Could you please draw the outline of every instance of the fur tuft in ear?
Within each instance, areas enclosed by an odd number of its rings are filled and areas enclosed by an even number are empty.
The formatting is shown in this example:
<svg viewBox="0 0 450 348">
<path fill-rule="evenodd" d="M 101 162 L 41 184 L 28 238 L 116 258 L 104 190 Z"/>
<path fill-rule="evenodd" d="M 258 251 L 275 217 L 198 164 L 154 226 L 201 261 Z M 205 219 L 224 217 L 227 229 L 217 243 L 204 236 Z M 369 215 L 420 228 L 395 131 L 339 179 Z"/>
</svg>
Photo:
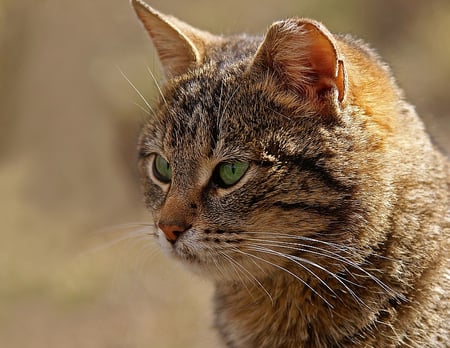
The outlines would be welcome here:
<svg viewBox="0 0 450 348">
<path fill-rule="evenodd" d="M 165 73 L 168 78 L 173 78 L 186 72 L 191 68 L 202 63 L 204 59 L 206 49 L 209 43 L 218 38 L 207 32 L 199 30 L 181 21 L 174 17 L 163 14 L 157 11 L 141 0 L 131 0 L 131 3 L 136 13 L 150 36 L 157 51 Z"/>
<path fill-rule="evenodd" d="M 295 18 L 283 21 L 275 22 L 269 29 L 263 42 L 260 46 L 254 58 L 252 69 L 256 69 L 259 74 L 264 70 L 273 73 L 289 88 L 308 97 L 321 97 L 329 92 L 335 91 L 338 103 L 345 99 L 346 85 L 346 77 L 344 64 L 337 47 L 335 40 L 330 32 L 320 23 L 312 20 Z"/>
</svg>

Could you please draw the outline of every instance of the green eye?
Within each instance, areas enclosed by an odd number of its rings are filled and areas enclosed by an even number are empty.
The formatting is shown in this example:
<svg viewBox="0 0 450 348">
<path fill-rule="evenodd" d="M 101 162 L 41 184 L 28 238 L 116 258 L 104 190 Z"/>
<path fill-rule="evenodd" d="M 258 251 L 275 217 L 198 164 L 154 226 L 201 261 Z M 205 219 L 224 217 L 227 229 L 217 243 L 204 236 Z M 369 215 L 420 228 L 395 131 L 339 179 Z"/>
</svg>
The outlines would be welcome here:
<svg viewBox="0 0 450 348">
<path fill-rule="evenodd" d="M 154 161 L 153 164 L 153 172 L 155 177 L 160 181 L 164 183 L 168 183 L 171 181 L 172 175 L 172 171 L 170 165 L 167 160 L 166 160 L 160 155 L 155 155 Z"/>
<path fill-rule="evenodd" d="M 225 162 L 218 165 L 216 170 L 217 176 L 216 174 L 217 181 L 216 179 L 218 185 L 225 188 L 229 187 L 237 183 L 243 176 L 246 172 L 249 167 L 249 162 Z"/>
</svg>

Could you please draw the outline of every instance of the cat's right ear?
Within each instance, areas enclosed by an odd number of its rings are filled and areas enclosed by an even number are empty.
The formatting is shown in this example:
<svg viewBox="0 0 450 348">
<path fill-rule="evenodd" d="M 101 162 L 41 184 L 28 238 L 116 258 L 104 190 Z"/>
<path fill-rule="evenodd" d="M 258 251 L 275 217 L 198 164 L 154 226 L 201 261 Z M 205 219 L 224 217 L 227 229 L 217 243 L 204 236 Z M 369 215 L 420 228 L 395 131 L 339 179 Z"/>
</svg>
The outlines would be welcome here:
<svg viewBox="0 0 450 348">
<path fill-rule="evenodd" d="M 203 62 L 208 44 L 216 39 L 212 34 L 196 29 L 172 16 L 165 15 L 157 11 L 141 0 L 130 0 L 131 3 L 139 19 L 150 36 L 157 51 L 165 73 L 166 77 L 173 78 L 186 72 L 191 68 Z"/>
<path fill-rule="evenodd" d="M 292 18 L 287 20 L 276 22 L 269 28 L 264 40 L 257 51 L 250 69 L 258 76 L 273 76 L 278 79 L 278 84 L 300 95 L 319 106 L 327 109 L 337 107 L 344 101 L 347 86 L 344 62 L 333 35 L 319 22 L 307 19 Z"/>
</svg>

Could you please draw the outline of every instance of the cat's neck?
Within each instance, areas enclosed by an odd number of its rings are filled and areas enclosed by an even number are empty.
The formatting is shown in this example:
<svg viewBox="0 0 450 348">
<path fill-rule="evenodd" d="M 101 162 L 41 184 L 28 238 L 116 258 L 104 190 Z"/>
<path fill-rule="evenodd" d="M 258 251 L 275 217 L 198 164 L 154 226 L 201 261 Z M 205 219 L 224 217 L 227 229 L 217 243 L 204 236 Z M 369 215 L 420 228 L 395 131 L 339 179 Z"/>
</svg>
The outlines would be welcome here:
<svg viewBox="0 0 450 348">
<path fill-rule="evenodd" d="M 369 306 L 364 302 L 368 299 L 362 297 L 357 300 L 350 295 L 338 290 L 333 294 L 324 292 L 320 293 L 310 288 L 312 280 L 303 282 L 288 273 L 280 271 L 272 277 L 256 281 L 252 284 L 232 283 L 216 283 L 216 324 L 225 340 L 229 342 L 232 347 L 247 347 L 246 342 L 260 342 L 259 347 L 272 347 L 276 346 L 291 347 L 307 346 L 322 347 L 327 347 L 348 337 L 355 335 L 366 326 L 373 323 L 374 315 L 373 303 Z M 322 330 L 327 327 L 327 338 Z"/>
<path fill-rule="evenodd" d="M 308 335 L 308 328 L 304 313 L 304 304 L 299 308 L 304 287 L 289 280 L 280 273 L 271 279 L 260 280 L 256 283 L 248 284 L 226 282 L 216 284 L 215 304 L 217 313 L 216 324 L 226 341 L 234 344 L 229 346 L 246 346 L 245 342 L 254 340 L 254 337 L 280 337 L 279 333 L 289 329 L 289 320 L 286 320 L 286 313 L 295 318 L 296 331 L 298 336 L 303 336 L 306 342 Z M 232 332 L 227 332 L 229 325 L 225 323 L 232 323 L 235 328 Z M 298 303 L 294 300 L 298 298 Z"/>
</svg>

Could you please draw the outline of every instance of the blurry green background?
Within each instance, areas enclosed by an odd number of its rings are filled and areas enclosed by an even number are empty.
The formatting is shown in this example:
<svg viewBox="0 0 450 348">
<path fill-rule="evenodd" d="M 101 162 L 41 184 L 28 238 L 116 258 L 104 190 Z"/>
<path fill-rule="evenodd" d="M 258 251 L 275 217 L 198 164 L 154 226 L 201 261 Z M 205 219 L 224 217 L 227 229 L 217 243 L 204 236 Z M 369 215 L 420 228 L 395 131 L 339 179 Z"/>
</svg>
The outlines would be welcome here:
<svg viewBox="0 0 450 348">
<path fill-rule="evenodd" d="M 164 257 L 150 238 L 128 238 L 136 228 L 120 226 L 124 223 L 151 221 L 142 207 L 136 170 L 135 141 L 144 114 L 139 105 L 145 105 L 122 75 L 121 70 L 149 100 L 155 100 L 157 93 L 147 67 L 158 73 L 159 64 L 147 37 L 126 0 L 67 1 L 53 0 L 0 0 L 0 347 L 215 347 L 210 301 L 212 292 L 210 283 L 195 277 Z M 161 11 L 173 14 L 192 24 L 216 33 L 263 33 L 268 25 L 275 20 L 295 15 L 315 18 L 322 21 L 334 32 L 350 32 L 370 42 L 391 66 L 407 97 L 418 109 L 434 138 L 446 151 L 450 150 L 450 2 L 397 0 L 371 1 L 294 0 L 208 1 L 155 0 L 150 3 Z"/>
</svg>

